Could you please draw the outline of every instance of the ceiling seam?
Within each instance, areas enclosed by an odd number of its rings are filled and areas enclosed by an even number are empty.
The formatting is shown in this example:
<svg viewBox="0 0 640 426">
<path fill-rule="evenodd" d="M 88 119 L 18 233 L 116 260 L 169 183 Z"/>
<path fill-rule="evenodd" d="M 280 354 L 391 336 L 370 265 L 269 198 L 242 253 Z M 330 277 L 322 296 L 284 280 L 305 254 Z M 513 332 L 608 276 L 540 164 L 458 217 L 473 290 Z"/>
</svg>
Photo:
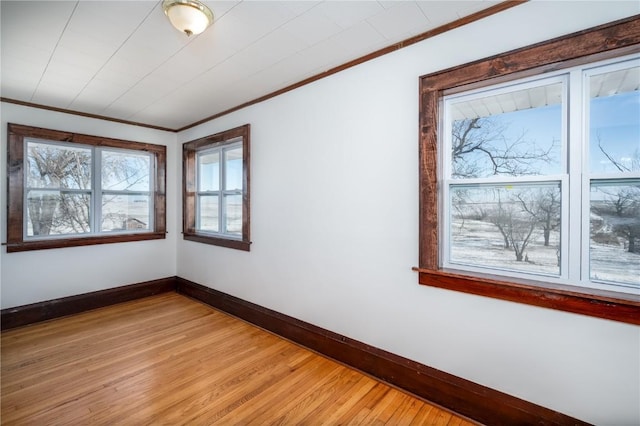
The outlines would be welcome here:
<svg viewBox="0 0 640 426">
<path fill-rule="evenodd" d="M 78 98 L 84 91 L 88 86 L 97 76 L 109 63 L 114 57 L 131 38 L 135 34 L 142 24 L 146 21 L 157 6 L 152 7 L 145 17 L 136 27 L 127 38 L 123 41 L 103 64 L 100 68 L 91 78 L 78 93 L 69 104 L 70 107 Z M 113 104 L 113 102 L 103 108 L 103 111 Z"/>
<path fill-rule="evenodd" d="M 32 101 L 38 91 L 44 77 L 55 54 L 57 50 L 61 40 L 66 31 L 75 12 L 79 4 L 79 0 L 77 0 L 75 5 L 69 16 L 65 25 L 60 34 L 53 50 L 51 54 L 36 86 L 34 89 L 32 94 L 29 101 Z"/>
</svg>

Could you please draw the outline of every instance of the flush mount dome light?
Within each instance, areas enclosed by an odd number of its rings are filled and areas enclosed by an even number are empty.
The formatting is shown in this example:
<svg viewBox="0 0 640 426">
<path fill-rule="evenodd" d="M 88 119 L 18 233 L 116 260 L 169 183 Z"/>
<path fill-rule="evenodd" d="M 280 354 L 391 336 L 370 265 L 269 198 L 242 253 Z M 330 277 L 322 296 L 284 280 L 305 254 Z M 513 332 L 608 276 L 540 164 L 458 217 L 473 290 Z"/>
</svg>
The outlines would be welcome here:
<svg viewBox="0 0 640 426">
<path fill-rule="evenodd" d="M 189 36 L 202 33 L 213 21 L 213 14 L 210 9 L 199 1 L 195 0 L 163 0 L 162 5 L 165 14 L 171 23 L 175 28 Z"/>
</svg>

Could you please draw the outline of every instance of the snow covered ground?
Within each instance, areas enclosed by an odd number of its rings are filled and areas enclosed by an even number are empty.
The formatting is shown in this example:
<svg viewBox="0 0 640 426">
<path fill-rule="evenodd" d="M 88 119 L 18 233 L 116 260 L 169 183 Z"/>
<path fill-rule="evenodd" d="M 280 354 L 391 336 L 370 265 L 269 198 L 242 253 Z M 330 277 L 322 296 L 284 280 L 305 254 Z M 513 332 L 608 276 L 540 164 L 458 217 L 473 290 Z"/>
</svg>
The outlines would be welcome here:
<svg viewBox="0 0 640 426">
<path fill-rule="evenodd" d="M 560 275 L 557 256 L 559 232 L 552 232 L 549 246 L 545 247 L 542 231 L 534 231 L 531 241 L 525 250 L 525 261 L 517 261 L 513 248 L 505 248 L 504 239 L 496 226 L 488 222 L 468 219 L 464 220 L 454 219 L 452 229 L 451 260 L 457 262 L 474 265 L 527 272 Z"/>
<path fill-rule="evenodd" d="M 550 245 L 545 247 L 542 230 L 536 230 L 532 236 L 532 240 L 525 250 L 525 261 L 517 261 L 513 249 L 505 248 L 504 239 L 496 226 L 488 222 L 477 220 L 453 218 L 451 232 L 450 257 L 452 262 L 483 267 L 505 269 L 515 271 L 558 276 L 561 272 L 558 265 L 559 247 L 559 231 L 552 232 L 550 238 Z M 599 244 L 592 241 L 590 254 L 591 260 L 591 278 L 595 281 L 614 283 L 640 288 L 640 253 L 629 253 L 625 248 L 623 242 L 618 240 L 619 243 Z"/>
</svg>

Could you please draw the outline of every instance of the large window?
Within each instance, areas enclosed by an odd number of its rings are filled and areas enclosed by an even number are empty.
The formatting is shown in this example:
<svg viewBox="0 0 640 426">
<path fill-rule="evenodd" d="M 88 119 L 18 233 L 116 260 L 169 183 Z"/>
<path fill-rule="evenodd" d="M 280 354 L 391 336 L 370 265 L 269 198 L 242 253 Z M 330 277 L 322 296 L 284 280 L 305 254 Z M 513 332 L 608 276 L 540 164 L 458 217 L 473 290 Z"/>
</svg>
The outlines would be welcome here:
<svg viewBox="0 0 640 426">
<path fill-rule="evenodd" d="M 165 166 L 166 148 L 162 146 L 54 131 L 13 124 L 8 125 L 9 145 L 8 159 L 9 171 L 9 183 L 8 252 L 114 242 L 165 238 Z"/>
<path fill-rule="evenodd" d="M 249 228 L 249 124 L 241 127 L 183 144 L 184 190 L 184 216 L 183 233 L 185 239 L 249 251 L 250 246 Z"/>
<path fill-rule="evenodd" d="M 442 128 L 443 183 L 440 200 L 443 234 L 443 267 L 536 279 L 637 293 L 640 288 L 640 244 L 635 245 L 635 239 L 640 237 L 640 70 L 640 58 L 570 68 L 552 77 L 534 78 L 443 97 L 444 118 Z"/>
<path fill-rule="evenodd" d="M 605 48 L 616 34 L 629 34 L 628 27 L 638 23 L 633 18 L 421 78 L 421 228 L 420 283 L 629 322 L 640 323 L 640 82 L 640 62 L 638 40 L 624 40 L 612 50 Z"/>
</svg>

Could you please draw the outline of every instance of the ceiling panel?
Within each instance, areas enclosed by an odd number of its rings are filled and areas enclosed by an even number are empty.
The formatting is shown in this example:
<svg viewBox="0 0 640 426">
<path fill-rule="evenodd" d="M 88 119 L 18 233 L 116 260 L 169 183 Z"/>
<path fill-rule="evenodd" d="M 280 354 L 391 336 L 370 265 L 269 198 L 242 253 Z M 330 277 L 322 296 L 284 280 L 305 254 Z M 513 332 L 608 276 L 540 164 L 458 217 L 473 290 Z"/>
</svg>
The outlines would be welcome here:
<svg viewBox="0 0 640 426">
<path fill-rule="evenodd" d="M 274 91 L 305 79 L 307 77 L 313 75 L 313 70 L 309 70 L 309 65 L 304 60 L 299 53 L 294 54 L 266 68 L 255 74 L 249 83 L 254 85 L 263 84 L 260 82 L 271 82 Z"/>
<path fill-rule="evenodd" d="M 2 39 L 9 38 L 13 40 L 21 39 L 24 44 L 37 46 L 48 50 L 53 49 L 66 25 L 76 6 L 76 2 L 1 1 L 1 21 Z"/>
<path fill-rule="evenodd" d="M 239 50 L 246 48 L 286 23 L 296 17 L 295 13 L 286 5 L 286 1 L 259 1 L 254 2 L 242 2 L 225 14 L 219 21 L 224 30 L 227 34 L 226 41 Z"/>
<path fill-rule="evenodd" d="M 370 52 L 386 46 L 389 42 L 367 21 L 363 21 L 350 27 L 331 38 L 346 54 L 352 57 L 356 57 L 363 56 Z M 338 62 L 344 62 L 344 58 L 334 61 L 333 66 L 338 65 Z"/>
<path fill-rule="evenodd" d="M 102 1 L 80 1 L 75 8 L 72 16 L 67 25 L 67 30 L 116 45 L 121 44 L 144 20 L 151 10 L 157 7 L 155 2 Z"/>
<path fill-rule="evenodd" d="M 396 7 L 389 8 L 378 14 L 367 19 L 370 24 L 388 40 L 395 40 L 409 37 L 419 32 L 429 25 L 429 21 L 422 12 L 418 5 L 413 2 L 395 2 Z"/>
<path fill-rule="evenodd" d="M 114 102 L 127 91 L 127 87 L 116 83 L 112 83 L 101 80 L 93 79 L 72 102 L 69 108 L 73 110 L 83 111 L 88 113 L 102 115 L 105 111 L 105 105 L 109 105 Z"/>
<path fill-rule="evenodd" d="M 281 29 L 297 39 L 301 40 L 307 44 L 307 46 L 311 46 L 340 32 L 343 28 L 333 21 L 330 17 L 326 15 L 320 7 L 315 7 L 283 25 Z"/>
<path fill-rule="evenodd" d="M 420 1 L 416 2 L 432 26 L 437 27 L 460 18 L 498 3 L 500 1 L 456 1 L 452 2 L 447 0 L 430 0 L 428 1 Z"/>
<path fill-rule="evenodd" d="M 190 67 L 189 74 L 198 74 L 204 72 L 217 65 L 225 61 L 239 51 L 226 39 L 230 36 L 224 32 L 224 28 L 220 25 L 216 24 L 199 36 L 190 40 L 188 44 L 184 49 L 180 49 L 170 60 L 166 65 L 170 67 L 175 67 L 172 62 L 177 62 L 183 70 Z"/>
<path fill-rule="evenodd" d="M 171 26 L 163 13 L 160 0 L 97 1 L 93 0 L 65 1 L 15 1 L 1 0 L 0 95 L 5 98 L 172 129 L 178 129 L 301 81 L 307 78 L 497 3 L 490 1 L 204 1 L 214 12 L 214 25 L 201 35 L 188 37 Z"/>
<path fill-rule="evenodd" d="M 231 58 L 239 67 L 248 68 L 250 76 L 288 57 L 293 55 L 306 47 L 306 45 L 302 40 L 291 36 L 283 30 L 278 29 L 265 36 Z"/>
<path fill-rule="evenodd" d="M 349 28 L 359 24 L 366 19 L 384 11 L 385 10 L 378 2 L 366 1 L 326 1 L 317 6 L 321 11 L 324 14 L 343 29 Z"/>
</svg>

